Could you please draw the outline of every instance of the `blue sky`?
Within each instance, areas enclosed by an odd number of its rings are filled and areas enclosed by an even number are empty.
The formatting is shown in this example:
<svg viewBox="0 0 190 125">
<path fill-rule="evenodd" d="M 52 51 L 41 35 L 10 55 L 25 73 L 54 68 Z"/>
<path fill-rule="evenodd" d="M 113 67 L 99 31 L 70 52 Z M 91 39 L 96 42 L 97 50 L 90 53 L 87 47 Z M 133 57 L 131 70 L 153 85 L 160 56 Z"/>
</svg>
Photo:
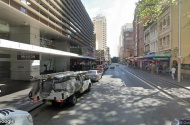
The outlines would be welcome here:
<svg viewBox="0 0 190 125">
<path fill-rule="evenodd" d="M 107 20 L 107 46 L 111 47 L 110 48 L 110 53 L 112 57 L 114 56 L 118 56 L 119 37 L 121 29 L 121 26 L 127 23 L 132 23 L 134 16 L 135 2 L 139 1 L 137 0 L 81 0 L 85 7 L 91 18 L 95 17 L 98 14 L 102 14 L 106 16 Z"/>
</svg>

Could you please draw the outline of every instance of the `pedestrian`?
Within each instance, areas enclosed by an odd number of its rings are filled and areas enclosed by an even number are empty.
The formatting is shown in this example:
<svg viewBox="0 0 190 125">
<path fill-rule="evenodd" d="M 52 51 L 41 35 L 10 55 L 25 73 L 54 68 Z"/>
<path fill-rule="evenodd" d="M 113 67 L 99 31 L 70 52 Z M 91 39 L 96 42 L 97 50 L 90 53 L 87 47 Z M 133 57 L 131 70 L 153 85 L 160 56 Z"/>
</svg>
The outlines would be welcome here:
<svg viewBox="0 0 190 125">
<path fill-rule="evenodd" d="M 151 67 L 151 74 L 155 74 L 155 67 L 156 67 L 154 63 L 153 63 Z"/>
<path fill-rule="evenodd" d="M 172 78 L 175 79 L 175 76 L 176 68 L 173 66 L 171 70 L 172 74 Z"/>
<path fill-rule="evenodd" d="M 159 67 L 159 74 L 161 74 L 163 69 L 161 64 Z"/>
</svg>

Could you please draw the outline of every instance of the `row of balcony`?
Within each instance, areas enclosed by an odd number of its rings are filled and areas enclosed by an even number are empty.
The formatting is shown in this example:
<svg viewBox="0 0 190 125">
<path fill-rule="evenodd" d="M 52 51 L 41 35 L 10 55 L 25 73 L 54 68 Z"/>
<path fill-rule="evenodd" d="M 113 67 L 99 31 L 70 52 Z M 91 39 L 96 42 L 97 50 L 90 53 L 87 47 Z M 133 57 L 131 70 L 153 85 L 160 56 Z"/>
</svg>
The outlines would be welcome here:
<svg viewBox="0 0 190 125">
<path fill-rule="evenodd" d="M 28 0 L 29 3 L 24 4 L 23 1 L 16 0 L 14 1 L 9 2 L 11 3 L 6 3 L 13 7 L 21 11 L 37 20 L 46 25 L 59 32 L 65 36 L 67 36 L 66 34 L 70 35 L 71 37 L 68 38 L 75 38 L 76 35 L 77 37 L 78 38 L 74 40 L 78 40 L 82 43 L 88 46 L 89 44 L 87 44 L 90 40 L 90 47 L 93 47 L 93 38 L 85 33 L 84 30 L 81 30 L 78 29 L 79 28 L 82 29 L 81 28 L 78 24 L 78 28 L 77 27 L 71 24 L 75 23 L 76 25 L 76 22 L 71 23 L 72 22 L 69 22 L 74 20 L 70 18 L 70 20 L 66 19 L 66 16 L 61 15 L 60 12 L 59 10 L 59 12 L 55 10 L 55 6 L 54 8 L 48 4 L 47 1 L 41 0 L 40 2 L 44 3 L 42 4 L 37 3 L 39 2 L 38 0 L 34 1 L 32 0 Z M 58 4 L 57 6 L 61 4 L 56 3 L 54 3 L 55 5 Z M 45 5 L 49 5 L 48 8 L 43 5 Z M 93 32 L 93 25 L 92 27 L 92 34 Z M 4 0 L 3 0 L 1 1 L 8 2 Z M 70 16 L 65 13 L 65 15 Z M 88 34 L 89 32 L 88 30 L 88 32 L 86 31 Z M 62 19 L 60 19 L 61 16 Z M 57 14 L 55 15 L 52 14 Z M 88 27 L 87 29 L 89 29 Z M 88 39 L 87 37 L 88 35 Z M 58 16 L 59 14 L 59 17 Z M 77 31 L 79 32 L 76 32 Z M 84 37 L 81 37 L 82 36 Z"/>
</svg>

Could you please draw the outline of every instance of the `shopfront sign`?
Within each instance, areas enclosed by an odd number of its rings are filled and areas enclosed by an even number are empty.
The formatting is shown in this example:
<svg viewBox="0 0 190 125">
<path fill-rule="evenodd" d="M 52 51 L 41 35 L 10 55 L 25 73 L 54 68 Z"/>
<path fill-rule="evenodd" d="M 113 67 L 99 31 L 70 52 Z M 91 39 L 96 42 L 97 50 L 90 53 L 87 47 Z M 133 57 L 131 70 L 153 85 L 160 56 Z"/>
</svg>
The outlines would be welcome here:
<svg viewBox="0 0 190 125">
<path fill-rule="evenodd" d="M 35 54 L 31 54 L 27 55 L 17 55 L 17 60 L 39 60 L 39 58 L 40 60 L 39 55 Z"/>
<path fill-rule="evenodd" d="M 165 54 L 155 54 L 155 57 L 171 57 L 171 54 L 167 53 Z"/>
<path fill-rule="evenodd" d="M 151 58 L 155 57 L 155 54 L 150 54 L 145 56 L 147 57 L 145 58 Z"/>
<path fill-rule="evenodd" d="M 153 60 L 169 60 L 169 58 L 153 58 Z"/>
</svg>

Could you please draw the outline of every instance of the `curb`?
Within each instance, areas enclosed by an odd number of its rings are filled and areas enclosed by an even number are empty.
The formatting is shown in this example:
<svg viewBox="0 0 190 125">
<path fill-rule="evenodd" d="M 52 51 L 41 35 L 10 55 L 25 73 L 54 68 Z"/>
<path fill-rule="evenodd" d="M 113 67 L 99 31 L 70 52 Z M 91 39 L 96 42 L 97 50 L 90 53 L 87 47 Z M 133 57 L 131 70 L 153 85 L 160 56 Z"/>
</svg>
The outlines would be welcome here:
<svg viewBox="0 0 190 125">
<path fill-rule="evenodd" d="M 169 84 L 171 84 L 185 89 L 190 91 L 190 89 L 187 88 L 183 86 L 177 84 L 163 79 L 156 76 L 154 76 L 150 74 L 151 76 L 160 80 L 168 83 Z M 133 74 L 131 71 L 130 72 Z"/>
<path fill-rule="evenodd" d="M 42 101 L 38 101 L 40 102 L 37 102 L 30 107 L 29 106 L 26 110 L 27 112 L 31 112 L 36 109 L 43 105 L 44 103 Z"/>
<path fill-rule="evenodd" d="M 188 102 L 176 96 L 172 95 L 169 93 L 163 90 L 162 89 L 162 88 L 157 87 L 155 84 L 151 83 L 145 79 L 140 77 L 139 77 L 130 71 L 127 71 L 130 73 L 136 76 L 146 82 L 160 91 L 171 97 L 179 103 L 180 102 L 182 102 L 186 104 L 186 106 L 190 107 L 190 102 Z M 187 89 L 186 87 L 185 89 Z"/>
</svg>

